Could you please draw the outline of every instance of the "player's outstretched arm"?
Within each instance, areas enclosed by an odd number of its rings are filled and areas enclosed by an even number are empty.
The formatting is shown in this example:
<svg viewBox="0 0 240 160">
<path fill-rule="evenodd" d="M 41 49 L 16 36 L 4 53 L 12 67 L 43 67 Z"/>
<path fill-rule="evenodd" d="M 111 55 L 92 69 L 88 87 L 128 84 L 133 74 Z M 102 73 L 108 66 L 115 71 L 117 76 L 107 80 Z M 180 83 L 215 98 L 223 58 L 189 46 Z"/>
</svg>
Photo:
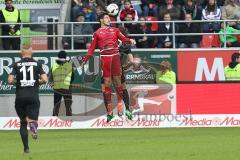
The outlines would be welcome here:
<svg viewBox="0 0 240 160">
<path fill-rule="evenodd" d="M 133 39 L 130 39 L 126 37 L 126 36 L 121 33 L 119 29 L 116 30 L 116 31 L 118 38 L 119 39 L 123 42 L 129 42 L 132 44 L 130 45 L 135 45 L 136 43 L 137 42 Z"/>
<path fill-rule="evenodd" d="M 84 64 L 93 56 L 95 49 L 97 45 L 97 36 L 95 32 L 93 35 L 93 36 L 91 44 L 89 50 L 88 48 L 88 53 L 84 56 L 82 62 L 81 66 L 82 68 Z"/>
<path fill-rule="evenodd" d="M 14 75 L 10 74 L 8 77 L 8 83 L 12 85 L 16 83 L 16 79 L 15 79 Z"/>
<path fill-rule="evenodd" d="M 39 82 L 40 84 L 44 84 L 48 82 L 48 78 L 47 74 L 42 74 L 40 77 Z"/>
</svg>

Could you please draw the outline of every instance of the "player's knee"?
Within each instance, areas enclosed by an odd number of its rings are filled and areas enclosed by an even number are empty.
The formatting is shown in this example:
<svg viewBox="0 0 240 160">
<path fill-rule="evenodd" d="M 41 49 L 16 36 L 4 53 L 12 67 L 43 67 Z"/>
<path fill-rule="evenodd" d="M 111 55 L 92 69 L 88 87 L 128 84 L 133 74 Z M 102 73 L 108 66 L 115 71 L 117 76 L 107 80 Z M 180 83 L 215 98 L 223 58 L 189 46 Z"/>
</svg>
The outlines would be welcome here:
<svg viewBox="0 0 240 160">
<path fill-rule="evenodd" d="M 114 82 L 113 80 L 115 86 L 121 86 L 122 85 L 121 80 L 120 78 L 114 78 Z"/>
<path fill-rule="evenodd" d="M 23 127 L 27 127 L 27 121 L 25 120 L 20 120 L 20 126 Z"/>
<path fill-rule="evenodd" d="M 104 84 L 106 87 L 110 87 L 111 85 L 111 79 L 109 78 L 104 78 Z"/>
</svg>

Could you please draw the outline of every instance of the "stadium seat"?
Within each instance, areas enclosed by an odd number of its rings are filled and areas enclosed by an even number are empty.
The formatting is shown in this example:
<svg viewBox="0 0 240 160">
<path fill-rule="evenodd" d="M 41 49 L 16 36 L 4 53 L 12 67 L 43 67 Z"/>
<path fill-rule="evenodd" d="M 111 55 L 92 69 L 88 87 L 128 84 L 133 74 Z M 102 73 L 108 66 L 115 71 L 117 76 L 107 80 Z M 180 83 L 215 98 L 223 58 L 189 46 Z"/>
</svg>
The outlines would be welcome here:
<svg viewBox="0 0 240 160">
<path fill-rule="evenodd" d="M 151 31 L 155 32 L 158 31 L 158 24 L 156 23 L 151 23 Z M 158 20 L 157 17 L 151 16 L 147 16 L 145 17 L 146 21 L 157 21 Z"/>
<path fill-rule="evenodd" d="M 201 48 L 209 48 L 216 47 L 220 47 L 220 45 L 219 36 L 217 35 L 203 35 L 201 44 Z"/>
<path fill-rule="evenodd" d="M 212 46 L 213 47 L 220 47 L 220 44 L 219 35 L 213 35 Z"/>
<path fill-rule="evenodd" d="M 240 43 L 240 35 L 236 35 L 237 38 Z"/>
</svg>

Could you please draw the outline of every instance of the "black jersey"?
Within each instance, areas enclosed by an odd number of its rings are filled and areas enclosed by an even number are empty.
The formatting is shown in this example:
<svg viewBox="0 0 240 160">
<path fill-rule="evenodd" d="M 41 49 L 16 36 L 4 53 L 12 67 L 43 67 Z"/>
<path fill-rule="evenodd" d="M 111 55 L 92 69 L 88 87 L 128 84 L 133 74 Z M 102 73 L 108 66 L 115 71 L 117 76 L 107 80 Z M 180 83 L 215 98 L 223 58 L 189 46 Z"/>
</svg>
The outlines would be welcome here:
<svg viewBox="0 0 240 160">
<path fill-rule="evenodd" d="M 16 83 L 16 97 L 31 97 L 38 96 L 39 85 L 39 81 L 40 75 L 45 74 L 41 64 L 33 59 L 34 58 L 24 58 L 14 64 L 11 74 L 15 76 L 17 82 Z"/>
</svg>

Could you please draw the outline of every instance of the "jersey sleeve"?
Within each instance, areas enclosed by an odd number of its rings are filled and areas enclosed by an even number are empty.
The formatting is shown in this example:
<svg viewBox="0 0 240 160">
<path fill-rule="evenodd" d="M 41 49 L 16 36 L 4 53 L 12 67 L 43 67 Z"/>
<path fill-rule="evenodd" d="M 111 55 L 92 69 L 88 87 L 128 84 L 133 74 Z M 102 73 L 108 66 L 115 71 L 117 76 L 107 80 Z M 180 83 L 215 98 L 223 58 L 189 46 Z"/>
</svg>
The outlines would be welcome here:
<svg viewBox="0 0 240 160">
<path fill-rule="evenodd" d="M 12 72 L 9 74 L 12 75 L 16 76 L 17 72 L 17 64 L 15 62 L 12 69 Z"/>
<path fill-rule="evenodd" d="M 116 33 L 118 38 L 119 39 L 123 42 L 130 42 L 130 39 L 126 37 L 121 33 L 119 29 L 116 29 Z"/>
<path fill-rule="evenodd" d="M 95 49 L 97 45 L 97 36 L 96 31 L 93 36 L 91 44 L 89 50 L 88 48 L 88 53 L 84 56 L 83 60 L 85 63 L 93 56 Z"/>
</svg>

